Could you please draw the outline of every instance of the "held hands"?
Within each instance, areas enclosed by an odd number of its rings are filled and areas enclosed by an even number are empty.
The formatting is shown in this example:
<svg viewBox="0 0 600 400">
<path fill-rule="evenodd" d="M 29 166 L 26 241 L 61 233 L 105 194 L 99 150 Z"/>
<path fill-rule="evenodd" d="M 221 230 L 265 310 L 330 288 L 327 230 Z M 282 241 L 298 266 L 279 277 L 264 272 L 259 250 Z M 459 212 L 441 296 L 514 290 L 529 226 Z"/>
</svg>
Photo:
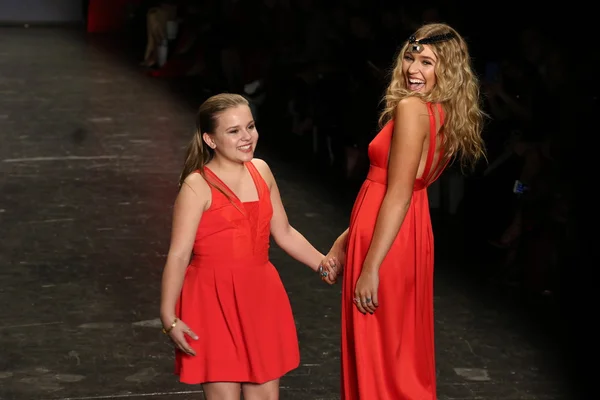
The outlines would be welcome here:
<svg viewBox="0 0 600 400">
<path fill-rule="evenodd" d="M 167 328 L 163 328 L 163 333 L 167 334 L 173 342 L 177 348 L 187 355 L 193 356 L 197 355 L 193 349 L 186 340 L 185 334 L 194 340 L 198 340 L 198 336 L 182 321 L 175 317 L 173 321 L 170 326 L 163 321 L 163 326 L 168 326 Z"/>
<path fill-rule="evenodd" d="M 327 283 L 331 285 L 336 283 L 338 274 L 341 272 L 341 267 L 337 259 L 337 258 L 327 255 L 321 262 L 317 270 L 322 280 Z"/>
<path fill-rule="evenodd" d="M 331 285 L 336 283 L 337 277 L 341 275 L 343 271 L 343 267 L 345 262 L 345 253 L 342 247 L 336 242 L 322 261 L 319 267 L 318 271 L 323 281 Z"/>
<path fill-rule="evenodd" d="M 378 295 L 379 275 L 378 271 L 372 271 L 363 267 L 363 269 L 356 284 L 354 293 L 355 295 L 353 301 L 359 311 L 364 314 L 368 313 L 373 314 L 379 305 L 378 300 Z"/>
</svg>

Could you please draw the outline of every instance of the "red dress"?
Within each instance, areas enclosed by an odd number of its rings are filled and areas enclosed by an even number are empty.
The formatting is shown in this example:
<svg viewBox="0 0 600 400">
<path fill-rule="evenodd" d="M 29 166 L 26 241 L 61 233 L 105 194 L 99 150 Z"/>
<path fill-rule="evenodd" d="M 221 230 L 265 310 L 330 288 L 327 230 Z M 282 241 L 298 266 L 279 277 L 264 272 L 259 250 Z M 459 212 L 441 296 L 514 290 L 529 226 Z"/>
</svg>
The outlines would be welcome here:
<svg viewBox="0 0 600 400">
<path fill-rule="evenodd" d="M 231 202 L 223 193 L 211 186 L 212 200 L 210 208 L 203 213 L 196 235 L 192 258 L 187 269 L 176 313 L 199 336 L 198 340 L 187 339 L 197 356 L 189 356 L 176 350 L 176 372 L 183 383 L 194 384 L 210 382 L 243 382 L 262 383 L 277 379 L 299 365 L 299 351 L 296 329 L 289 300 L 277 270 L 270 262 L 268 257 L 272 208 L 268 186 L 252 162 L 247 162 L 247 167 L 257 188 L 260 200 L 243 204 L 209 168 L 205 168 L 206 177 L 228 192 Z"/>
<path fill-rule="evenodd" d="M 415 180 L 411 203 L 398 235 L 380 267 L 378 297 L 380 306 L 374 314 L 362 315 L 353 303 L 355 285 L 360 275 L 365 257 L 370 245 L 380 207 L 386 193 L 388 157 L 395 122 L 389 122 L 369 145 L 368 152 L 371 165 L 368 175 L 360 190 L 353 208 L 348 236 L 347 258 L 343 280 L 342 301 L 342 400 L 436 400 L 436 374 L 434 353 L 433 292 L 433 239 L 427 192 L 427 187 L 439 176 L 444 166 L 440 165 L 441 152 L 436 152 L 436 124 L 432 106 L 428 102 L 427 106 L 430 117 L 430 129 L 427 159 L 422 177 Z M 441 123 L 443 119 L 442 107 L 438 105 Z"/>
</svg>

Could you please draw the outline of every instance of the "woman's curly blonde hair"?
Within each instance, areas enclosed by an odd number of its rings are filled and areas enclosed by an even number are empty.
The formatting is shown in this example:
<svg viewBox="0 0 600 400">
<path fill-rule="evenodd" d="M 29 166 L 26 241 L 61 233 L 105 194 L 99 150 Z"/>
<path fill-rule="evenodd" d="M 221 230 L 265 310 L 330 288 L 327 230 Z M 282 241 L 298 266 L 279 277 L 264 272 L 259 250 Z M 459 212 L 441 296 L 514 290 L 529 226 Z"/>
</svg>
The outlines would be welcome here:
<svg viewBox="0 0 600 400">
<path fill-rule="evenodd" d="M 454 38 L 428 45 L 436 56 L 438 60 L 435 64 L 436 84 L 429 93 L 416 93 L 408 90 L 402 68 L 402 61 L 410 43 L 405 43 L 398 56 L 392 72 L 391 82 L 387 89 L 384 97 L 385 107 L 379 120 L 382 126 L 394 118 L 396 108 L 401 99 L 410 96 L 419 96 L 423 101 L 442 104 L 445 111 L 445 120 L 443 126 L 443 142 L 446 158 L 457 158 L 460 162 L 461 167 L 468 166 L 474 167 L 478 160 L 485 156 L 485 149 L 481 134 L 485 115 L 480 106 L 479 80 L 473 72 L 467 45 L 463 38 L 452 28 L 445 24 L 436 23 L 425 25 L 418 29 L 413 36 L 418 40 L 436 35 L 453 34 Z"/>
</svg>

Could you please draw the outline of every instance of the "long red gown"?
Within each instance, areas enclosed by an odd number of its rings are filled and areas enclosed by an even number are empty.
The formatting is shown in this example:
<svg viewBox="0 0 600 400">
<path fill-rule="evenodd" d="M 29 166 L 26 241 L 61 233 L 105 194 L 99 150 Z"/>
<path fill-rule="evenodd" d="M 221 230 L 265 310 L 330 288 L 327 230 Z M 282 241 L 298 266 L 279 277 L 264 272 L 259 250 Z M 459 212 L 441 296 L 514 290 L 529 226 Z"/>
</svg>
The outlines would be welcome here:
<svg viewBox="0 0 600 400">
<path fill-rule="evenodd" d="M 371 166 L 367 177 L 360 190 L 354 205 L 349 228 L 347 254 L 342 293 L 342 400 L 436 400 L 436 375 L 434 349 L 433 294 L 433 238 L 427 188 L 439 175 L 446 165 L 441 165 L 441 151 L 436 151 L 437 135 L 436 121 L 432 105 L 428 102 L 427 106 L 430 117 L 430 130 L 426 163 L 422 176 L 415 181 L 411 203 L 399 232 L 380 268 L 378 293 L 379 307 L 373 315 L 360 313 L 353 303 L 355 285 L 360 275 L 365 257 L 370 245 L 380 207 L 386 193 L 388 157 L 395 122 L 390 121 L 370 143 L 368 151 Z M 440 124 L 444 122 L 442 107 L 438 105 Z"/>
<path fill-rule="evenodd" d="M 259 196 L 259 201 L 242 203 L 235 195 L 209 168 L 205 168 L 206 177 L 214 182 L 227 192 L 232 201 L 217 189 L 211 186 L 212 200 L 210 208 L 203 213 L 196 235 L 191 262 L 187 269 L 180 298 L 177 305 L 178 315 L 200 338 L 196 341 L 188 338 L 188 342 L 196 353 L 195 357 L 176 351 L 176 370 L 181 382 L 191 384 L 210 382 L 245 382 L 262 383 L 279 378 L 299 365 L 299 352 L 296 328 L 288 296 L 277 271 L 269 260 L 270 223 L 273 211 L 268 186 L 252 162 L 245 163 L 256 186 Z"/>
</svg>

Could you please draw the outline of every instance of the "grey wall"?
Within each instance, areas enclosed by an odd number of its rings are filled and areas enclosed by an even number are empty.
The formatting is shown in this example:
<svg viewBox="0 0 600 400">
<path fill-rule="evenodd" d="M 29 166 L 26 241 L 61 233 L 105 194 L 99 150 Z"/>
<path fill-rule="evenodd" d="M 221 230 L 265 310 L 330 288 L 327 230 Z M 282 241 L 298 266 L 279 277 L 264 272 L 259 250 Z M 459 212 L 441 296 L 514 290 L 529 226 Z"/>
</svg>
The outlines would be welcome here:
<svg viewBox="0 0 600 400">
<path fill-rule="evenodd" d="M 0 0 L 0 23 L 71 23 L 83 21 L 83 2 L 80 0 Z"/>
</svg>

